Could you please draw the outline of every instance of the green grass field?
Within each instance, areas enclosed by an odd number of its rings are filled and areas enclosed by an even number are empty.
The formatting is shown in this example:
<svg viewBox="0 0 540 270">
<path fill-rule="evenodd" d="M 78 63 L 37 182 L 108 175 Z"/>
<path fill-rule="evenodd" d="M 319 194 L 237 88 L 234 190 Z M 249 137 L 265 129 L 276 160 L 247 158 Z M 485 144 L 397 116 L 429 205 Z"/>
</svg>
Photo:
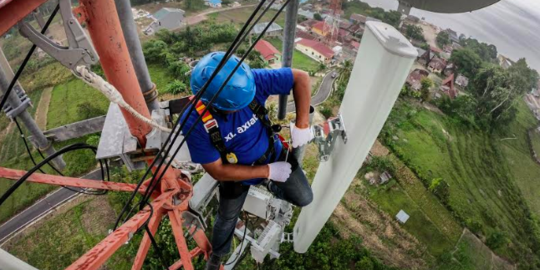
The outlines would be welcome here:
<svg viewBox="0 0 540 270">
<path fill-rule="evenodd" d="M 174 80 L 174 78 L 167 70 L 165 66 L 161 66 L 156 64 L 149 64 L 148 67 L 149 72 L 152 80 L 156 85 L 157 89 L 160 94 L 162 94 L 164 89 L 170 82 Z"/>
<path fill-rule="evenodd" d="M 499 134 L 498 138 L 501 151 L 501 154 L 505 156 L 507 160 L 507 168 L 517 184 L 530 207 L 537 216 L 540 216 L 540 166 L 532 158 L 527 140 L 527 132 L 530 128 L 537 127 L 539 124 L 523 101 L 518 104 L 518 112 L 517 119 L 506 130 L 510 131 L 506 134 Z M 537 150 L 540 155 L 540 135 L 535 131 L 535 137 L 532 138 L 533 145 Z M 506 139 L 514 136 L 518 139 Z"/>
<path fill-rule="evenodd" d="M 26 151 L 18 130 L 15 125 L 11 130 L 6 136 L 2 142 L 0 149 L 0 163 L 5 162 L 17 156 L 23 155 Z M 39 91 L 34 91 L 28 94 L 29 98 L 31 99 L 34 106 L 27 108 L 30 115 L 34 116 L 36 110 L 38 105 L 41 98 L 42 90 L 37 90 Z M 5 115 L 2 115 L 2 119 L 0 123 L 4 123 L 5 126 L 1 129 L 3 130 L 7 127 L 10 121 Z M 26 132 L 24 126 L 20 123 L 22 127 L 24 132 Z"/>
<path fill-rule="evenodd" d="M 47 129 L 50 129 L 64 125 L 80 121 L 86 119 L 85 115 L 81 115 L 78 111 L 78 106 L 84 103 L 90 104 L 95 108 L 102 111 L 104 115 L 107 110 L 109 103 L 106 97 L 97 90 L 89 86 L 79 79 L 74 79 L 62 84 L 56 85 L 53 90 L 47 120 Z"/>
<path fill-rule="evenodd" d="M 218 23 L 222 23 L 229 22 L 234 23 L 240 26 L 244 24 L 252 13 L 256 7 L 249 7 L 247 8 L 243 8 L 225 11 L 209 15 L 210 18 L 215 18 Z M 274 17 L 277 12 L 276 10 L 271 9 L 261 18 L 260 22 L 268 22 Z M 285 11 L 283 11 L 274 22 L 284 28 L 285 22 Z"/>
<path fill-rule="evenodd" d="M 40 269 L 62 269 L 68 266 L 105 237 L 108 233 L 108 229 L 114 222 L 114 213 L 108 204 L 107 200 L 102 200 L 100 197 L 88 199 L 84 202 L 44 223 L 38 230 L 34 231 L 7 249 L 11 253 L 19 258 Z"/>
<path fill-rule="evenodd" d="M 495 252 L 517 261 L 528 254 L 529 236 L 523 229 L 526 223 L 526 212 L 522 195 L 528 189 L 529 195 L 525 194 L 525 198 L 531 206 L 537 203 L 532 195 L 539 194 L 540 184 L 534 180 L 540 179 L 540 167 L 532 163 L 526 144 L 526 131 L 533 123 L 528 116 L 528 111 L 520 105 L 520 114 L 509 130 L 519 139 L 500 141 L 500 135 L 489 135 L 478 131 L 466 129 L 447 117 L 416 107 L 416 113 L 410 113 L 409 119 L 396 124 L 398 128 L 395 134 L 399 139 L 391 141 L 393 151 L 399 154 L 405 162 L 425 179 L 443 178 L 450 185 L 450 195 L 449 204 L 454 214 L 461 222 L 470 224 L 479 223 L 479 233 L 488 236 L 495 232 L 504 232 L 510 244 L 499 247 Z"/>
<path fill-rule="evenodd" d="M 533 134 L 531 140 L 533 147 L 534 150 L 540 158 L 540 131 L 536 130 L 531 134 Z"/>
<path fill-rule="evenodd" d="M 312 59 L 299 51 L 295 49 L 293 55 L 293 59 L 292 64 L 293 68 L 302 69 L 300 70 L 309 71 L 314 71 L 318 70 L 319 64 L 318 62 Z M 282 49 L 282 40 L 277 38 L 270 38 L 272 39 L 267 39 L 277 50 L 281 51 Z"/>
<path fill-rule="evenodd" d="M 435 256 L 440 255 L 452 249 L 459 238 L 459 226 L 456 226 L 458 235 L 452 235 L 451 239 L 431 221 L 425 211 L 417 202 L 413 200 L 401 185 L 397 184 L 391 188 L 379 188 L 369 185 L 369 198 L 375 202 L 380 208 L 391 216 L 395 216 L 401 209 L 411 216 L 408 221 L 401 226 L 415 237 L 428 248 L 429 253 Z M 451 224 L 455 224 L 454 220 L 450 220 Z M 430 213 L 433 214 L 440 214 L 438 213 Z"/>
</svg>

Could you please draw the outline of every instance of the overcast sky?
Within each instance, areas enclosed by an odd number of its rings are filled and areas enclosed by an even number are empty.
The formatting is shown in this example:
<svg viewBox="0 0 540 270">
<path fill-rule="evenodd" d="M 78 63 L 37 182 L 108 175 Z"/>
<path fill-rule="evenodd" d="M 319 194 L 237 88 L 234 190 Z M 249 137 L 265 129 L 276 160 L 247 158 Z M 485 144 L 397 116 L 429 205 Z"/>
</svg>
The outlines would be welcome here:
<svg viewBox="0 0 540 270">
<path fill-rule="evenodd" d="M 525 57 L 529 65 L 536 69 L 540 72 L 540 0 L 503 0 L 493 5 L 480 10 L 469 13 L 451 14 L 443 14 L 435 13 L 414 9 L 411 10 L 411 14 L 421 18 L 423 17 L 428 21 L 444 29 L 449 28 L 482 41 L 496 45 L 500 53 L 514 60 Z M 387 9 L 397 10 L 398 0 L 360 0 L 368 3 L 373 6 L 378 6 Z"/>
</svg>

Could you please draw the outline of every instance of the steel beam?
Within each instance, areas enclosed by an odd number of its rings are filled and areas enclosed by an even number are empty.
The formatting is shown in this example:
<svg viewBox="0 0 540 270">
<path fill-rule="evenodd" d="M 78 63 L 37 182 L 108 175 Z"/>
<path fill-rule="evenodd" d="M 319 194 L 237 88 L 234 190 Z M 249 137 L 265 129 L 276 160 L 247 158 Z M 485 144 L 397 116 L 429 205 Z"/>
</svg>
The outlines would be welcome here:
<svg viewBox="0 0 540 270">
<path fill-rule="evenodd" d="M 9 2 L 0 8 L 0 36 L 4 35 L 4 34 L 21 20 L 37 8 L 49 0 L 17 0 L 15 1 L 7 1 Z"/>
<path fill-rule="evenodd" d="M 150 208 L 146 206 L 146 208 L 134 216 L 120 227 L 104 239 L 96 246 L 81 257 L 66 269 L 71 270 L 99 269 L 112 254 L 129 240 L 138 229 L 144 225 L 151 214 Z M 171 192 L 164 193 L 151 203 L 154 210 L 162 208 L 166 202 L 170 201 L 174 192 L 175 191 L 169 191 Z"/>
<path fill-rule="evenodd" d="M 87 28 L 93 42 L 100 58 L 101 64 L 107 79 L 122 95 L 126 102 L 138 112 L 145 117 L 150 118 L 150 114 L 139 85 L 137 81 L 137 77 L 132 63 L 123 33 L 114 0 L 81 0 L 78 11 L 83 15 L 87 24 Z M 137 138 L 141 146 L 144 147 L 146 140 L 145 135 L 151 131 L 151 127 L 122 108 L 122 112 L 132 135 Z"/>
<path fill-rule="evenodd" d="M 285 25 L 283 35 L 282 65 L 284 67 L 291 67 L 294 49 L 294 43 L 296 32 L 297 19 L 298 15 L 299 3 L 300 0 L 291 0 L 286 8 Z M 278 119 L 284 119 L 287 112 L 287 105 L 288 95 L 279 95 L 279 102 Z"/>
<path fill-rule="evenodd" d="M 86 135 L 101 132 L 103 128 L 105 120 L 105 116 L 100 116 L 88 119 L 59 127 L 45 131 L 44 133 L 46 137 L 56 142 L 60 142 L 65 141 L 76 138 L 79 138 Z"/>
<path fill-rule="evenodd" d="M 42 151 L 49 155 L 49 156 L 57 152 L 52 145 L 52 142 L 47 139 L 30 114 L 25 110 L 15 116 L 27 129 L 33 138 L 34 144 Z M 1 49 L 0 52 L 0 92 L 5 93 L 7 90 L 13 77 L 13 73 Z M 17 95 L 14 88 L 8 98 L 8 102 L 13 109 L 18 108 L 22 103 L 20 99 Z M 52 161 L 58 169 L 63 169 L 66 165 L 61 156 L 59 156 Z M 14 86 L 20 87 L 18 83 Z"/>
<path fill-rule="evenodd" d="M 34 173 L 26 180 L 28 182 L 61 186 L 67 186 L 81 188 L 90 188 L 103 190 L 131 192 L 135 190 L 136 185 L 132 184 L 112 182 L 100 181 L 71 177 L 51 175 L 38 173 Z M 27 173 L 24 171 L 0 167 L 0 177 L 11 180 L 18 180 Z M 143 194 L 146 188 L 146 183 L 143 183 L 143 186 L 138 191 Z"/>
<path fill-rule="evenodd" d="M 115 0 L 116 6 L 118 10 L 118 15 L 122 23 L 121 25 L 124 35 L 124 36 L 135 71 L 139 85 L 145 97 L 146 103 L 151 111 L 159 109 L 159 103 L 157 99 L 157 90 L 155 90 L 155 85 L 151 80 L 143 53 L 136 24 L 133 17 L 131 5 L 129 0 Z"/>
</svg>

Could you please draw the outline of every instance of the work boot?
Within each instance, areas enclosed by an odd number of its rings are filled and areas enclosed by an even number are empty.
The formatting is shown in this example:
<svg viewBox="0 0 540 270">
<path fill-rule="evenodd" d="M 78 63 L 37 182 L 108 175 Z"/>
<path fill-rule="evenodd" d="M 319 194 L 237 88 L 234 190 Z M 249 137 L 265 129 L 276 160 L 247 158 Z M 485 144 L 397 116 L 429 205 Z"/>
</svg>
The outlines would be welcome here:
<svg viewBox="0 0 540 270">
<path fill-rule="evenodd" d="M 205 270 L 219 270 L 221 265 L 221 256 L 220 256 L 213 254 L 212 254 L 207 262 Z"/>
</svg>

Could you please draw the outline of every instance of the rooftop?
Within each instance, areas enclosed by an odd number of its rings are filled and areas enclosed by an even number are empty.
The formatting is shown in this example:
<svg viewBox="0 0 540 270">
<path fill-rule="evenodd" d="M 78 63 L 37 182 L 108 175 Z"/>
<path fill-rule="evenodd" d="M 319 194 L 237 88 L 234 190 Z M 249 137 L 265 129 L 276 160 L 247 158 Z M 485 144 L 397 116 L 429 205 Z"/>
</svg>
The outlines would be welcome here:
<svg viewBox="0 0 540 270">
<path fill-rule="evenodd" d="M 319 42 L 312 40 L 304 39 L 298 40 L 298 44 L 300 44 L 304 46 L 309 47 L 326 57 L 330 58 L 334 56 L 334 52 L 329 48 L 323 44 Z"/>
<path fill-rule="evenodd" d="M 269 60 L 275 57 L 276 54 L 281 54 L 272 44 L 265 40 L 260 39 L 256 44 L 254 48 L 254 49 L 258 51 L 265 60 Z"/>
<path fill-rule="evenodd" d="M 265 23 L 259 23 L 255 25 L 251 33 L 254 34 L 261 34 L 268 24 L 268 22 L 263 22 Z M 268 29 L 266 32 L 266 33 L 276 31 L 280 31 L 284 29 L 281 26 L 276 23 L 272 23 L 272 24 Z"/>
<path fill-rule="evenodd" d="M 163 8 L 153 14 L 153 17 L 158 20 L 160 20 L 167 16 L 168 14 L 175 13 L 179 13 L 184 14 L 185 12 L 185 11 L 175 8 Z"/>
</svg>

